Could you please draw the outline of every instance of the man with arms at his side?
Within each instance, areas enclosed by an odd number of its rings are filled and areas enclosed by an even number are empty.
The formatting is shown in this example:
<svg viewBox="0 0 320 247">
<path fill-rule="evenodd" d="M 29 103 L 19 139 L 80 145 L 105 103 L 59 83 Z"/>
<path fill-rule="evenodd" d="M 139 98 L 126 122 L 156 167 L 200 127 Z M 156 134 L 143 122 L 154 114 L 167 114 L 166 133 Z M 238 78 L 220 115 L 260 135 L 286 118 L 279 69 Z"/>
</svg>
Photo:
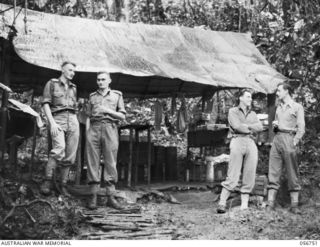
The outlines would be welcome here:
<svg viewBox="0 0 320 247">
<path fill-rule="evenodd" d="M 97 206 L 97 193 L 100 187 L 100 180 L 101 178 L 99 170 L 100 164 L 100 157 L 102 152 L 104 162 L 103 179 L 106 185 L 106 196 L 108 197 L 108 201 L 107 205 L 120 210 L 122 207 L 117 201 L 114 196 L 115 192 L 115 184 L 117 183 L 118 177 L 116 166 L 119 141 L 118 130 L 117 126 L 118 122 L 125 119 L 125 113 L 126 115 L 122 94 L 120 91 L 110 89 L 109 86 L 111 79 L 108 72 L 103 71 L 97 73 L 97 78 L 98 90 L 90 95 L 89 100 L 89 111 L 86 126 L 86 133 L 87 139 L 86 148 L 86 152 L 88 163 L 88 169 L 87 176 L 88 182 L 91 188 L 91 198 L 88 204 L 88 209 L 95 209 Z"/>
<path fill-rule="evenodd" d="M 290 86 L 285 82 L 278 85 L 276 94 L 278 98 L 279 102 L 276 110 L 275 119 L 273 123 L 274 129 L 276 133 L 271 148 L 269 158 L 269 167 L 268 178 L 269 182 L 268 187 L 268 201 L 267 210 L 273 210 L 275 205 L 274 205 L 277 192 L 280 187 L 280 179 L 283 166 L 286 168 L 286 173 L 288 181 L 288 187 L 291 199 L 291 206 L 290 211 L 293 213 L 300 213 L 298 207 L 300 187 L 298 173 L 298 167 L 297 146 L 305 132 L 305 127 L 304 110 L 302 105 L 294 101 L 291 96 L 292 90 Z"/>
<path fill-rule="evenodd" d="M 48 122 L 52 143 L 52 148 L 50 151 L 48 161 L 45 172 L 45 180 L 41 187 L 41 192 L 46 195 L 50 194 L 52 186 L 52 179 L 53 175 L 56 170 L 57 165 L 61 165 L 61 175 L 60 179 L 61 185 L 61 193 L 67 196 L 71 196 L 66 189 L 66 185 L 70 168 L 75 162 L 79 138 L 79 125 L 76 114 L 77 106 L 77 90 L 76 85 L 71 82 L 75 74 L 75 69 L 76 65 L 70 61 L 62 62 L 61 69 L 61 76 L 57 79 L 52 79 L 48 81 L 44 89 L 42 105 Z"/>
</svg>

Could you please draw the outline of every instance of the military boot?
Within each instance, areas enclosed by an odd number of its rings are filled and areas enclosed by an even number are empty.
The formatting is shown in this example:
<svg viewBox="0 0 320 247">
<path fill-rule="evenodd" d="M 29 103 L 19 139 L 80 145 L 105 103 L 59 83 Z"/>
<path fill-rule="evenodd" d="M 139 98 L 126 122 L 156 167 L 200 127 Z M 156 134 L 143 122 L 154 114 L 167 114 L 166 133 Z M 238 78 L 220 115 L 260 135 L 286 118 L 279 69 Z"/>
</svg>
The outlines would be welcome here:
<svg viewBox="0 0 320 247">
<path fill-rule="evenodd" d="M 48 178 L 41 184 L 40 188 L 40 192 L 44 195 L 46 196 L 50 195 L 52 187 L 52 178 Z"/>
<path fill-rule="evenodd" d="M 225 188 L 223 188 L 220 195 L 220 199 L 217 210 L 217 213 L 220 214 L 226 213 L 226 202 L 231 193 L 230 192 L 230 191 Z"/>
<path fill-rule="evenodd" d="M 67 186 L 68 177 L 70 169 L 70 167 L 68 166 L 64 166 L 60 167 L 60 173 L 61 181 L 60 186 L 61 186 L 60 190 L 61 188 L 61 194 L 67 197 L 71 197 L 71 195 L 68 191 Z"/>
<path fill-rule="evenodd" d="M 295 191 L 294 192 L 290 192 L 291 204 L 290 208 L 290 212 L 292 212 L 294 214 L 301 214 L 301 212 L 299 208 L 298 209 L 299 197 L 299 192 Z"/>
<path fill-rule="evenodd" d="M 273 211 L 275 207 L 275 200 L 277 192 L 277 190 L 273 189 L 269 189 L 268 192 L 268 198 L 266 210 L 270 212 L 271 211 Z"/>
<path fill-rule="evenodd" d="M 108 206 L 115 209 L 120 210 L 125 209 L 125 207 L 118 202 L 116 198 L 112 195 L 108 195 L 110 196 L 107 196 L 107 206 Z"/>
<path fill-rule="evenodd" d="M 88 209 L 93 210 L 97 209 L 97 194 L 99 190 L 100 186 L 99 184 L 91 184 L 90 187 L 90 194 L 91 192 L 90 199 L 88 201 Z"/>
<path fill-rule="evenodd" d="M 240 209 L 243 210 L 248 209 L 249 195 L 250 194 L 242 193 L 241 196 L 241 205 Z"/>
<path fill-rule="evenodd" d="M 68 185 L 65 183 L 61 183 L 61 194 L 64 196 L 68 197 L 72 197 L 72 196 L 69 192 L 67 188 Z"/>
<path fill-rule="evenodd" d="M 44 195 L 46 195 L 46 196 L 50 194 L 53 186 L 52 181 L 53 174 L 56 168 L 56 161 L 54 158 L 50 157 L 49 157 L 45 170 L 45 177 L 46 177 L 45 181 L 41 184 L 40 188 L 40 192 Z"/>
</svg>

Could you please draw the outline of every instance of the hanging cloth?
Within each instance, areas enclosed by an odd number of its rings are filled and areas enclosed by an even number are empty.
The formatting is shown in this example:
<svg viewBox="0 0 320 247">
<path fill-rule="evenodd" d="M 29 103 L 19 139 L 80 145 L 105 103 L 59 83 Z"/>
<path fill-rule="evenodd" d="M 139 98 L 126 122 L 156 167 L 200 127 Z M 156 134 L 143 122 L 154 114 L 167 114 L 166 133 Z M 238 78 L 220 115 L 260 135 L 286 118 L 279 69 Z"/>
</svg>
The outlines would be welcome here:
<svg viewBox="0 0 320 247">
<path fill-rule="evenodd" d="M 214 98 L 211 98 L 211 99 L 207 101 L 205 112 L 210 113 L 213 111 L 214 105 Z"/>
<path fill-rule="evenodd" d="M 215 99 L 215 97 L 210 98 L 212 99 L 207 100 L 206 105 L 205 111 L 206 113 L 210 113 L 210 118 L 209 123 L 211 124 L 215 124 L 218 116 L 217 117 L 218 113 L 217 104 L 218 104 Z"/>
<path fill-rule="evenodd" d="M 177 132 L 180 133 L 184 132 L 187 128 L 188 118 L 187 108 L 186 101 L 184 97 L 182 97 L 181 100 L 181 106 L 178 112 L 177 119 Z"/>
<path fill-rule="evenodd" d="M 175 114 L 177 107 L 176 102 L 176 98 L 174 95 L 171 100 L 171 114 L 172 116 Z"/>
<path fill-rule="evenodd" d="M 154 123 L 155 127 L 155 130 L 159 130 L 161 129 L 162 117 L 163 113 L 162 106 L 161 102 L 157 100 L 154 104 L 155 114 L 155 119 Z"/>
</svg>

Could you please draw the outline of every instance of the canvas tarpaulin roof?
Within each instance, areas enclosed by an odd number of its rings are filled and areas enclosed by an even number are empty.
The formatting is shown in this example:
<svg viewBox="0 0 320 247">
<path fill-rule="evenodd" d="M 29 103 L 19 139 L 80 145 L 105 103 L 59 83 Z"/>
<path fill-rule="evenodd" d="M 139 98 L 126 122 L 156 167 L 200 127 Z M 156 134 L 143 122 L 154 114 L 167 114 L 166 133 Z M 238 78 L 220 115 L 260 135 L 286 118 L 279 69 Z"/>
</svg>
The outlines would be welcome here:
<svg viewBox="0 0 320 247">
<path fill-rule="evenodd" d="M 189 88 L 191 95 L 195 89 L 194 83 L 203 86 L 211 86 L 223 88 L 233 88 L 248 87 L 260 92 L 273 93 L 277 84 L 285 78 L 269 65 L 266 60 L 254 45 L 249 35 L 231 32 L 220 32 L 174 26 L 117 23 L 56 15 L 27 10 L 27 26 L 23 21 L 24 15 L 20 14 L 16 20 L 15 26 L 17 34 L 12 41 L 16 52 L 22 59 L 31 64 L 59 71 L 63 60 L 71 60 L 77 64 L 77 70 L 83 72 L 96 72 L 100 70 L 106 70 L 112 73 L 117 73 L 139 77 L 149 77 L 174 79 L 171 82 L 178 84 L 174 87 L 170 87 L 170 81 L 163 82 L 169 87 L 166 89 L 156 84 L 162 81 L 153 79 L 143 85 L 141 93 L 149 94 L 148 90 L 165 94 L 169 94 L 181 90 L 187 92 L 188 85 L 182 90 L 183 82 L 189 82 L 194 86 Z M 0 29 L 1 37 L 7 37 L 8 31 L 7 25 L 13 25 L 13 11 L 12 9 L 1 14 L 2 18 Z M 124 91 L 139 88 L 139 80 L 125 82 Z M 7 9 L 8 5 L 0 5 L 0 10 Z"/>
</svg>

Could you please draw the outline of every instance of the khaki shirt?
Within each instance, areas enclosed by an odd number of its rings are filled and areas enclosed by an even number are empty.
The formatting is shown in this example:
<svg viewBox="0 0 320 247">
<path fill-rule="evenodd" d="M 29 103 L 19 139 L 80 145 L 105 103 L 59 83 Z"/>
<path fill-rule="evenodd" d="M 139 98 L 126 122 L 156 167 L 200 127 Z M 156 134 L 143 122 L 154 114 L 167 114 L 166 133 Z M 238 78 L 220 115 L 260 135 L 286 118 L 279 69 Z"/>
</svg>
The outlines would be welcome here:
<svg viewBox="0 0 320 247">
<path fill-rule="evenodd" d="M 240 134 L 249 135 L 263 130 L 262 124 L 258 118 L 255 112 L 250 109 L 245 113 L 245 111 L 239 106 L 230 109 L 229 112 L 228 116 L 228 120 L 230 127 L 230 134 L 234 136 Z"/>
<path fill-rule="evenodd" d="M 282 103 L 278 104 L 276 111 L 275 118 L 275 120 L 279 122 L 278 123 L 279 130 L 290 131 L 296 132 L 295 138 L 299 141 L 303 136 L 305 132 L 305 127 L 304 110 L 302 105 L 296 102 L 291 99 L 287 104 Z"/>
<path fill-rule="evenodd" d="M 50 107 L 52 113 L 58 112 L 64 110 L 69 110 L 76 111 L 77 109 L 77 92 L 76 85 L 70 82 L 69 81 L 69 86 L 65 85 L 60 79 L 50 79 L 45 86 L 43 93 L 43 97 L 42 104 L 48 103 Z"/>
<path fill-rule="evenodd" d="M 91 94 L 90 93 L 89 100 L 88 115 L 92 121 L 97 121 L 106 119 L 114 122 L 118 122 L 119 120 L 112 117 L 104 112 L 104 109 L 109 109 L 126 114 L 122 93 L 120 91 L 114 90 L 109 89 L 105 94 L 102 94 L 100 90 L 98 90 Z"/>
</svg>

